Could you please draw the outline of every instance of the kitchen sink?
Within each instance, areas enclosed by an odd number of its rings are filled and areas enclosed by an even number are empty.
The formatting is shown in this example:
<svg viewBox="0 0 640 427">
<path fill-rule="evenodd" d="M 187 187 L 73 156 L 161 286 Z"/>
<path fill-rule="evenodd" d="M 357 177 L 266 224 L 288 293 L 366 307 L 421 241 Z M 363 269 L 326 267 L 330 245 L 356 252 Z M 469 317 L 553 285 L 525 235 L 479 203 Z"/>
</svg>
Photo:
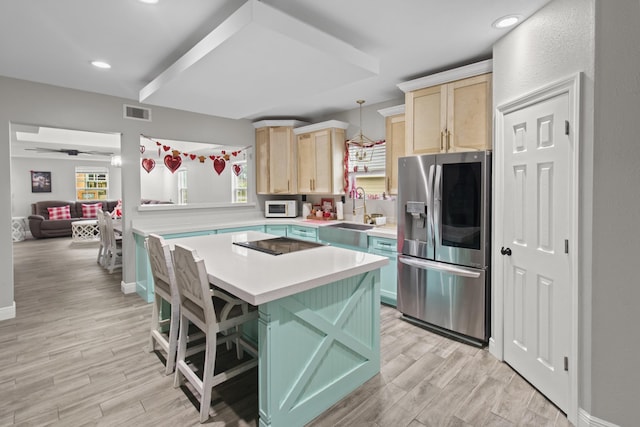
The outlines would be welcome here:
<svg viewBox="0 0 640 427">
<path fill-rule="evenodd" d="M 366 233 L 367 230 L 374 228 L 374 226 L 366 224 L 351 223 L 345 222 L 340 222 L 321 227 L 318 228 L 318 236 L 321 241 L 327 242 L 340 245 L 350 246 L 367 249 L 368 247 L 368 237 Z"/>
<path fill-rule="evenodd" d="M 326 226 L 329 227 L 333 227 L 352 230 L 360 230 L 362 231 L 371 229 L 375 226 L 372 226 L 374 225 L 354 223 L 342 222 L 341 223 L 337 223 Z"/>
</svg>

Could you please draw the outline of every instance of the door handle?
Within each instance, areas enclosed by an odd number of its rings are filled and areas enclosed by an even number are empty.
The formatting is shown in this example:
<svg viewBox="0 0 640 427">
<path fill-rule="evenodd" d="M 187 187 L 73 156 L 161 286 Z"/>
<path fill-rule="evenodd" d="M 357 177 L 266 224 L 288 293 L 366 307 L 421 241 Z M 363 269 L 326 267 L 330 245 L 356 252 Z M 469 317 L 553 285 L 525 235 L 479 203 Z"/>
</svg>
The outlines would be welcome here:
<svg viewBox="0 0 640 427">
<path fill-rule="evenodd" d="M 509 248 L 502 247 L 500 252 L 501 252 L 502 256 L 503 255 L 511 256 L 512 254 L 512 250 Z"/>
</svg>

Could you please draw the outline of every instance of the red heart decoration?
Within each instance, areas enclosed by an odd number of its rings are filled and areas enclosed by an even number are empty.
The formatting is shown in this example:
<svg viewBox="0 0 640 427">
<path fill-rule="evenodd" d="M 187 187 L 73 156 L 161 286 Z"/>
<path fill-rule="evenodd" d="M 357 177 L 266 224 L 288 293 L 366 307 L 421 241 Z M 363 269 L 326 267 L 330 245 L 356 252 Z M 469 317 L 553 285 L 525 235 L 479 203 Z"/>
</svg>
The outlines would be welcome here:
<svg viewBox="0 0 640 427">
<path fill-rule="evenodd" d="M 233 171 L 236 176 L 239 176 L 242 170 L 240 166 L 241 165 L 235 164 L 233 166 Z"/>
<path fill-rule="evenodd" d="M 182 152 L 183 156 L 187 157 L 188 155 L 188 153 L 183 153 Z"/>
<path fill-rule="evenodd" d="M 156 164 L 154 160 L 150 158 L 144 158 L 142 161 L 142 166 L 144 170 L 148 173 L 149 173 L 154 169 L 155 165 Z"/>
<path fill-rule="evenodd" d="M 233 151 L 235 152 L 232 152 L 232 154 L 234 157 L 237 156 L 238 152 L 237 151 Z"/>
<path fill-rule="evenodd" d="M 162 148 L 165 150 L 163 151 L 168 151 L 172 148 L 171 147 L 163 145 Z"/>
<path fill-rule="evenodd" d="M 225 168 L 226 164 L 226 163 L 223 159 L 219 158 L 216 158 L 213 162 L 213 167 L 219 176 Z"/>
<path fill-rule="evenodd" d="M 156 141 L 156 144 L 158 147 L 161 146 L 161 143 Z"/>
<path fill-rule="evenodd" d="M 140 152 L 141 154 L 145 152 L 146 148 L 144 145 L 140 145 Z"/>
<path fill-rule="evenodd" d="M 164 163 L 167 168 L 173 173 L 181 166 L 182 161 L 180 157 L 174 157 L 171 155 L 166 155 L 164 158 Z"/>
<path fill-rule="evenodd" d="M 226 153 L 223 149 L 221 152 L 222 155 L 226 154 Z"/>
<path fill-rule="evenodd" d="M 197 156 L 195 154 L 191 154 L 188 156 L 192 159 L 190 160 L 195 160 Z"/>
<path fill-rule="evenodd" d="M 216 160 L 216 157 L 212 155 L 211 155 L 208 157 L 212 160 Z"/>
</svg>

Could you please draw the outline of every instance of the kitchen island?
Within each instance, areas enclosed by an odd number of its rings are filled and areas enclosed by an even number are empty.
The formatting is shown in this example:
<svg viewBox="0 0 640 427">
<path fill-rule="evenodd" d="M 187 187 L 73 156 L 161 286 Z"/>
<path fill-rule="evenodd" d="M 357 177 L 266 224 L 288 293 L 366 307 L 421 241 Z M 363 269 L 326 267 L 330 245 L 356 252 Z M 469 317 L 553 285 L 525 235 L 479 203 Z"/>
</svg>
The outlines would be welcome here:
<svg viewBox="0 0 640 427">
<path fill-rule="evenodd" d="M 204 260 L 209 282 L 259 307 L 258 333 L 258 389 L 260 426 L 294 426 L 306 424 L 380 371 L 379 319 L 380 291 L 380 268 L 389 262 L 386 257 L 329 246 L 322 246 L 276 256 L 233 244 L 278 237 L 255 231 L 177 238 L 169 241 L 171 245 L 179 244 L 193 248 Z"/>
</svg>

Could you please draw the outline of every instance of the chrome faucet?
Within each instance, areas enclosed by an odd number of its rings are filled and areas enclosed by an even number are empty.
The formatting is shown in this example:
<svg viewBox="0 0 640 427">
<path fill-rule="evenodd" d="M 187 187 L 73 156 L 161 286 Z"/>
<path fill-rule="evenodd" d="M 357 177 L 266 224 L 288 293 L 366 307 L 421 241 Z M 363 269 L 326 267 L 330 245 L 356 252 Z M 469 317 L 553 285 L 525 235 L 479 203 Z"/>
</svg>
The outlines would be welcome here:
<svg viewBox="0 0 640 427">
<path fill-rule="evenodd" d="M 361 187 L 356 187 L 354 196 L 353 201 L 353 214 L 355 217 L 357 209 L 363 209 L 363 222 L 367 224 L 369 224 L 371 220 L 370 216 L 367 214 L 366 205 L 366 197 L 365 190 Z M 363 200 L 363 205 L 360 207 L 356 208 L 355 201 L 357 197 L 358 197 L 361 196 Z"/>
</svg>

